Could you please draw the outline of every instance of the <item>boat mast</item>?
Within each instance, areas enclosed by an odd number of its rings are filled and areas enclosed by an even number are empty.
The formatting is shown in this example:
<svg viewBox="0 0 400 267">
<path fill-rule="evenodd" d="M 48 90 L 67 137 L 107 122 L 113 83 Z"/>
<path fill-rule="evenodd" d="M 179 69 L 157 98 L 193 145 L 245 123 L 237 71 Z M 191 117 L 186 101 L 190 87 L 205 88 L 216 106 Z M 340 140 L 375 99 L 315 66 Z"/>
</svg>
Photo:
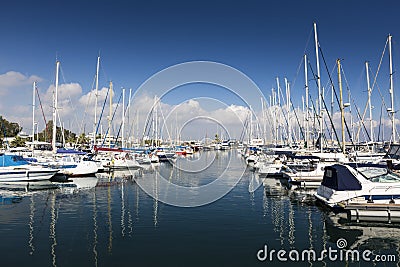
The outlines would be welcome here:
<svg viewBox="0 0 400 267">
<path fill-rule="evenodd" d="M 277 113 L 278 123 L 277 127 L 278 131 L 282 128 L 281 127 L 281 112 L 279 112 L 280 109 L 282 111 L 280 99 L 281 94 L 281 90 L 279 81 L 279 77 L 276 77 L 277 87 L 277 93 L 278 107 L 278 111 L 279 115 L 279 117 Z M 283 144 L 283 136 L 282 131 L 281 129 L 280 135 L 280 144 Z"/>
<path fill-rule="evenodd" d="M 32 155 L 33 157 L 34 149 L 35 131 L 35 102 L 36 86 L 36 82 L 37 81 L 33 82 L 33 91 L 32 108 Z"/>
<path fill-rule="evenodd" d="M 319 47 L 317 32 L 317 27 L 315 21 L 314 23 L 314 27 L 315 47 L 316 59 L 317 71 L 317 75 L 318 93 L 319 114 L 320 133 L 319 144 L 320 148 L 320 152 L 322 152 L 323 151 L 322 144 L 323 124 L 322 117 L 322 102 L 321 87 L 320 74 L 319 55 L 318 49 Z"/>
<path fill-rule="evenodd" d="M 306 134 L 305 138 L 306 144 L 306 148 L 308 148 L 310 144 L 309 141 L 309 102 L 309 91 L 308 82 L 307 63 L 307 56 L 305 53 L 304 58 L 304 66 L 305 84 L 305 92 L 306 96 L 305 96 L 306 114 Z"/>
<path fill-rule="evenodd" d="M 342 138 L 342 152 L 345 153 L 345 129 L 344 118 L 344 114 L 343 95 L 342 89 L 341 70 L 341 66 L 340 59 L 337 59 L 338 80 L 339 85 L 340 97 L 340 110 L 341 114 Z"/>
<path fill-rule="evenodd" d="M 112 112 L 112 101 L 113 89 L 113 85 L 111 80 L 109 85 L 110 89 L 110 99 L 109 116 L 108 124 L 109 130 L 108 129 L 109 134 L 108 139 L 108 145 L 110 149 L 111 147 L 111 134 L 112 130 L 111 128 Z"/>
<path fill-rule="evenodd" d="M 125 88 L 123 88 L 122 91 L 122 122 L 121 133 L 122 131 L 121 136 L 122 141 L 121 143 L 123 149 L 125 146 L 124 136 L 125 126 Z"/>
<path fill-rule="evenodd" d="M 56 143 L 56 129 L 57 111 L 57 106 L 58 98 L 57 100 L 58 91 L 59 73 L 59 68 L 60 62 L 58 61 L 56 61 L 56 71 L 55 88 L 53 92 L 53 122 L 52 141 L 52 145 L 53 153 L 55 153 L 57 152 Z"/>
<path fill-rule="evenodd" d="M 373 131 L 372 111 L 371 98 L 372 90 L 370 86 L 369 71 L 369 66 L 368 61 L 365 62 L 366 72 L 367 85 L 368 95 L 368 102 L 369 108 L 370 126 L 370 138 L 372 143 L 374 142 Z"/>
<path fill-rule="evenodd" d="M 128 125 L 132 125 L 130 124 L 131 116 L 130 118 L 131 108 L 131 102 L 132 88 L 130 88 L 129 91 L 128 108 L 127 107 L 128 117 Z M 132 133 L 131 137 L 128 137 L 129 148 L 130 147 L 132 147 L 132 137 L 134 137 L 134 127 L 130 127 L 131 130 L 132 128 Z M 130 132 L 129 130 L 128 132 Z"/>
<path fill-rule="evenodd" d="M 158 134 L 158 111 L 157 113 L 158 105 L 157 107 L 158 103 L 157 96 L 155 96 L 155 110 L 154 117 L 155 115 L 154 121 L 155 119 L 155 137 L 156 147 L 158 147 L 158 137 L 159 139 Z"/>
<path fill-rule="evenodd" d="M 290 117 L 290 89 L 289 84 L 286 77 L 284 79 L 285 83 L 286 99 L 286 103 L 287 119 L 287 132 L 288 130 L 287 137 L 287 145 L 290 145 L 292 140 L 291 130 Z"/>
<path fill-rule="evenodd" d="M 93 139 L 93 144 L 95 147 L 96 143 L 96 137 L 97 113 L 98 95 L 98 90 L 99 76 L 99 72 L 100 56 L 98 56 L 97 60 L 96 73 L 95 90 L 95 98 L 94 115 L 94 122 Z"/>
<path fill-rule="evenodd" d="M 395 143 L 396 141 L 395 130 L 395 118 L 394 99 L 393 78 L 392 59 L 392 49 L 391 45 L 392 41 L 392 36 L 390 35 L 388 36 L 389 46 L 389 59 L 390 77 L 390 87 L 391 103 L 391 111 L 390 109 L 392 124 L 392 143 Z"/>
</svg>

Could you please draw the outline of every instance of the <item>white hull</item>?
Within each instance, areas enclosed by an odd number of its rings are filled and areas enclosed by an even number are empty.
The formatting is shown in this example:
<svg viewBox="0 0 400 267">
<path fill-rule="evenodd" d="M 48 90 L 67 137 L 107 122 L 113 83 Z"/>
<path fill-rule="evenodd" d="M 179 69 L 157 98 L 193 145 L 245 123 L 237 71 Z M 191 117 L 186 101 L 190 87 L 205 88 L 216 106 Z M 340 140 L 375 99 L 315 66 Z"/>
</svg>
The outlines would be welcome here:
<svg viewBox="0 0 400 267">
<path fill-rule="evenodd" d="M 88 176 L 97 173 L 98 169 L 96 162 L 92 161 L 88 161 L 72 162 L 65 162 L 61 161 L 59 162 L 51 162 L 46 164 L 46 165 L 59 170 L 60 172 L 61 173 L 71 177 L 84 176 Z"/>
<path fill-rule="evenodd" d="M 348 166 L 342 167 L 338 166 L 343 170 L 345 167 L 349 169 L 347 176 L 340 175 L 340 178 L 336 178 L 333 174 L 325 175 L 323 183 L 319 186 L 315 196 L 318 199 L 328 206 L 333 207 L 341 207 L 349 205 L 389 205 L 400 204 L 400 177 L 395 174 L 386 174 L 381 172 L 381 174 L 377 171 L 373 172 L 374 168 L 367 169 L 366 170 L 373 174 L 370 179 L 365 178 L 362 174 L 356 171 L 355 169 Z M 353 188 L 346 189 L 344 184 L 344 188 L 336 189 L 334 182 L 331 186 L 328 180 L 339 179 L 343 177 L 347 177 L 346 183 L 351 180 L 356 181 L 352 183 Z M 385 168 L 375 168 L 376 169 L 385 171 Z"/>
<path fill-rule="evenodd" d="M 35 181 L 48 180 L 52 178 L 58 171 L 58 170 L 29 166 L 25 167 L 25 166 L 18 167 L 14 166 L 15 167 L 0 167 L 0 182 L 24 182 Z"/>
</svg>

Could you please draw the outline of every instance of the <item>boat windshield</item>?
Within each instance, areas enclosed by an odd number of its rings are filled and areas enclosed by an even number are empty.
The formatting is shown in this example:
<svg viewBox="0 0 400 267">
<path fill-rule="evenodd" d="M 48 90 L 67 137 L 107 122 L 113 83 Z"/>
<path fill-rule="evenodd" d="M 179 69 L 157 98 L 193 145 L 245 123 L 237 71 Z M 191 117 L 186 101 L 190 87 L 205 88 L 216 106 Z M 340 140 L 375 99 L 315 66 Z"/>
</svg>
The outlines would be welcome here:
<svg viewBox="0 0 400 267">
<path fill-rule="evenodd" d="M 359 172 L 372 182 L 385 183 L 387 183 L 400 182 L 400 176 L 394 173 L 390 172 L 385 168 L 365 167 L 360 167 L 362 168 L 357 168 L 358 173 Z"/>
</svg>

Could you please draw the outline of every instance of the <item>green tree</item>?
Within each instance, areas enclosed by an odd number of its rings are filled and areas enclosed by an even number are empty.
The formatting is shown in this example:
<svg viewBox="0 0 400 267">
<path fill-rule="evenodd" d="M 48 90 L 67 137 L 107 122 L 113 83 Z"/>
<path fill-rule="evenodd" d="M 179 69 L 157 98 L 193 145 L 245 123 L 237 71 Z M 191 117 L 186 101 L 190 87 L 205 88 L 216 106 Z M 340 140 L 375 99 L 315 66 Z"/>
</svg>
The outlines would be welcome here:
<svg viewBox="0 0 400 267">
<path fill-rule="evenodd" d="M 21 138 L 20 136 L 16 136 L 15 138 L 10 144 L 11 147 L 24 147 L 25 145 L 25 139 Z"/>
<path fill-rule="evenodd" d="M 80 144 L 85 145 L 83 144 L 87 144 L 89 143 L 89 139 L 90 138 L 86 137 L 85 133 L 82 133 L 78 138 L 78 139 L 77 143 Z"/>
<path fill-rule="evenodd" d="M 41 132 L 39 134 L 39 141 L 45 141 L 50 142 L 52 138 L 52 134 L 53 124 L 52 120 L 51 120 L 47 122 L 45 129 Z M 76 141 L 76 134 L 70 131 L 71 130 L 64 129 L 64 136 L 67 143 L 75 143 Z M 61 127 L 57 126 L 56 131 L 56 139 L 57 143 L 62 141 L 62 132 Z"/>
<path fill-rule="evenodd" d="M 0 119 L 1 135 L 3 137 L 13 137 L 15 136 L 22 131 L 22 127 L 20 127 L 18 123 L 12 122 L 10 122 L 1 116 L 0 115 Z"/>
</svg>

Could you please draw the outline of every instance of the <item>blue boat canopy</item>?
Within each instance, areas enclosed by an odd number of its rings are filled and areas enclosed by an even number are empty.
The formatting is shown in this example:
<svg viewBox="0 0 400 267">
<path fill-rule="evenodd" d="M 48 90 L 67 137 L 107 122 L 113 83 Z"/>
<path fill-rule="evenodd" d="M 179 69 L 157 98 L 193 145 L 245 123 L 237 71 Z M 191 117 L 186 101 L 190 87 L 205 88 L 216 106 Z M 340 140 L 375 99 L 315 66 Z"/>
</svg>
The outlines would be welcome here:
<svg viewBox="0 0 400 267">
<path fill-rule="evenodd" d="M 17 166 L 29 164 L 22 156 L 17 155 L 13 155 L 1 154 L 0 157 L 0 167 Z"/>
<path fill-rule="evenodd" d="M 69 149 L 59 148 L 58 150 L 57 148 L 57 153 L 68 154 L 84 155 L 87 153 L 84 152 L 71 149 Z"/>
<path fill-rule="evenodd" d="M 321 184 L 325 186 L 338 191 L 355 190 L 361 190 L 362 186 L 358 180 L 350 171 L 345 165 L 336 164 L 334 165 L 325 167 L 325 170 L 322 183 Z"/>
</svg>

